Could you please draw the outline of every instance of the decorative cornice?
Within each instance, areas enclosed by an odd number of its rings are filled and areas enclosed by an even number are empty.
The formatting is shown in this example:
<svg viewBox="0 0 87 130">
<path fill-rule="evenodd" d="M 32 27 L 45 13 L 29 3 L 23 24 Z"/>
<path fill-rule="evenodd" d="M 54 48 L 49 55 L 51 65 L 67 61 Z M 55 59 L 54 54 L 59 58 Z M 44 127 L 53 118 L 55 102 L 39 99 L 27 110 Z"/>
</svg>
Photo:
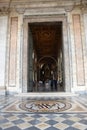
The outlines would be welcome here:
<svg viewBox="0 0 87 130">
<path fill-rule="evenodd" d="M 38 10 L 42 10 L 42 12 L 46 12 L 46 9 L 49 8 L 47 12 L 50 13 L 49 11 L 52 7 L 52 11 L 59 12 L 58 10 L 62 10 L 61 9 L 65 11 L 66 12 L 70 12 L 77 8 L 78 8 L 83 11 L 86 10 L 87 10 L 87 0 L 63 0 L 59 1 L 51 0 L 45 0 L 47 1 L 43 0 L 38 0 L 34 2 L 34 0 L 26 0 L 18 1 L 12 0 L 8 0 L 8 3 L 5 3 L 4 0 L 3 1 L 2 3 L 0 0 L 0 14 L 7 14 L 11 12 L 15 11 L 19 14 L 23 14 L 27 11 L 25 10 L 29 10 L 30 13 L 33 13 L 33 10 L 40 11 Z"/>
<path fill-rule="evenodd" d="M 58 0 L 60 1 L 56 0 L 58 1 L 52 0 L 24 0 L 18 1 L 20 0 L 16 1 L 18 0 L 5 0 L 8 1 L 7 5 L 8 3 L 10 7 L 15 7 L 13 6 L 17 7 L 20 6 L 21 8 L 25 6 L 27 8 L 48 8 L 46 7 L 50 8 L 48 7 L 52 8 L 50 7 L 54 8 L 67 6 L 72 5 L 74 4 L 72 3 L 74 3 L 79 0 Z M 5 5 L 6 1 L 5 3 L 4 0 L 2 1 L 4 2 L 0 2 L 0 6 L 3 5 L 1 6 Z"/>
</svg>

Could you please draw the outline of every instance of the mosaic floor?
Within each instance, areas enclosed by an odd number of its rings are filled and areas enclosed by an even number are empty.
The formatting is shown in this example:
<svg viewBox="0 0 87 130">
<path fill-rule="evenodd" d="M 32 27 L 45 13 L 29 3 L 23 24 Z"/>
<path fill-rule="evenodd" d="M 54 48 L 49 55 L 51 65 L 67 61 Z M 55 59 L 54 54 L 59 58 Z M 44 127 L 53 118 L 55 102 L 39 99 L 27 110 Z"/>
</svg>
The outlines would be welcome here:
<svg viewBox="0 0 87 130">
<path fill-rule="evenodd" d="M 71 97 L 64 97 L 54 98 L 52 97 L 48 98 L 44 97 L 38 98 L 20 97 L 0 96 L 0 130 L 87 130 L 87 95 L 79 95 L 81 96 Z"/>
</svg>

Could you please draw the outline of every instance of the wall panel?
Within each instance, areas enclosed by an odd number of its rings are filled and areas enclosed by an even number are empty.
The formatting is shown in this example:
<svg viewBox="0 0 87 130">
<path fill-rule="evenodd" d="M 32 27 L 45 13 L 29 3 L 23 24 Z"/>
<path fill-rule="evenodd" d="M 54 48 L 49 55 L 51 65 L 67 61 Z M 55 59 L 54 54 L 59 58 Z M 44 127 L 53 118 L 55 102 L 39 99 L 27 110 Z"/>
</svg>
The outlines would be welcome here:
<svg viewBox="0 0 87 130">
<path fill-rule="evenodd" d="M 0 19 L 0 86 L 5 86 L 5 63 L 6 57 L 5 59 L 6 54 L 5 56 L 6 52 L 6 39 L 7 35 L 6 37 L 7 31 L 7 16 L 1 16 Z"/>
<path fill-rule="evenodd" d="M 81 28 L 81 24 L 80 15 L 79 14 L 75 14 L 74 16 L 73 14 L 73 20 L 74 34 L 75 47 L 75 51 L 76 55 L 75 54 L 76 58 L 76 69 L 77 81 L 77 85 L 80 86 L 84 85 L 85 83 L 84 67 L 84 63 L 83 58 L 84 60 L 83 53 L 83 47 L 82 43 Z"/>
<path fill-rule="evenodd" d="M 18 18 L 16 17 L 12 17 L 11 20 L 10 36 L 10 57 L 9 70 L 9 85 L 11 86 L 15 86 L 16 82 L 16 69 L 17 63 L 16 65 L 17 61 L 17 41 L 18 27 Z"/>
</svg>

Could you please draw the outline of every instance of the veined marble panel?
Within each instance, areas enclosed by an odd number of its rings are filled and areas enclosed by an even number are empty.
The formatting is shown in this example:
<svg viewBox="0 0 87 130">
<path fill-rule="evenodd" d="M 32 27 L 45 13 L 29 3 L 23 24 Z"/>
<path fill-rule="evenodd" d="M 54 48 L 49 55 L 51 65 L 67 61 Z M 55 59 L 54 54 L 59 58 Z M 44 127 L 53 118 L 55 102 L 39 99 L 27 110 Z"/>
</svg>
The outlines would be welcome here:
<svg viewBox="0 0 87 130">
<path fill-rule="evenodd" d="M 1 16 L 0 19 L 0 86 L 5 86 L 5 63 L 6 57 L 5 59 L 6 51 L 6 39 L 7 35 L 6 37 L 7 33 L 6 35 L 7 31 L 7 16 Z"/>
<path fill-rule="evenodd" d="M 73 14 L 73 20 L 74 34 L 74 38 L 75 44 L 74 42 L 75 46 L 75 50 L 76 62 L 76 68 L 77 82 L 78 87 L 79 86 L 83 86 L 85 84 L 85 80 L 84 67 L 84 63 L 83 58 L 84 60 L 83 55 L 83 47 L 82 42 L 81 27 L 81 22 L 80 15 L 79 14 L 75 14 L 74 16 Z"/>
<path fill-rule="evenodd" d="M 17 41 L 18 27 L 18 18 L 16 17 L 12 17 L 11 20 L 11 25 L 10 38 L 10 57 L 9 70 L 9 85 L 11 86 L 15 86 L 16 82 L 16 71 L 17 63 L 16 65 L 17 61 Z"/>
<path fill-rule="evenodd" d="M 84 14 L 84 25 L 85 33 L 86 45 L 86 50 L 87 48 L 87 14 Z"/>
</svg>

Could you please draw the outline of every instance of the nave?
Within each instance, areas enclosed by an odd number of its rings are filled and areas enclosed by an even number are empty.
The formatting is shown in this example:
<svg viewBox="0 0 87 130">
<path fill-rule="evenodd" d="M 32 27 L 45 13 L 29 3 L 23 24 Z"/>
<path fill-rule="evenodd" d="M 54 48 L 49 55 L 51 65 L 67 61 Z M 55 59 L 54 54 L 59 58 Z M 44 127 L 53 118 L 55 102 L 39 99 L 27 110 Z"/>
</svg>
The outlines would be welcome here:
<svg viewBox="0 0 87 130">
<path fill-rule="evenodd" d="M 57 81 L 47 80 L 45 82 L 41 81 L 37 82 L 34 82 L 32 88 L 33 86 L 33 92 L 63 92 L 64 90 L 64 88 L 61 82 L 59 84 Z"/>
</svg>

